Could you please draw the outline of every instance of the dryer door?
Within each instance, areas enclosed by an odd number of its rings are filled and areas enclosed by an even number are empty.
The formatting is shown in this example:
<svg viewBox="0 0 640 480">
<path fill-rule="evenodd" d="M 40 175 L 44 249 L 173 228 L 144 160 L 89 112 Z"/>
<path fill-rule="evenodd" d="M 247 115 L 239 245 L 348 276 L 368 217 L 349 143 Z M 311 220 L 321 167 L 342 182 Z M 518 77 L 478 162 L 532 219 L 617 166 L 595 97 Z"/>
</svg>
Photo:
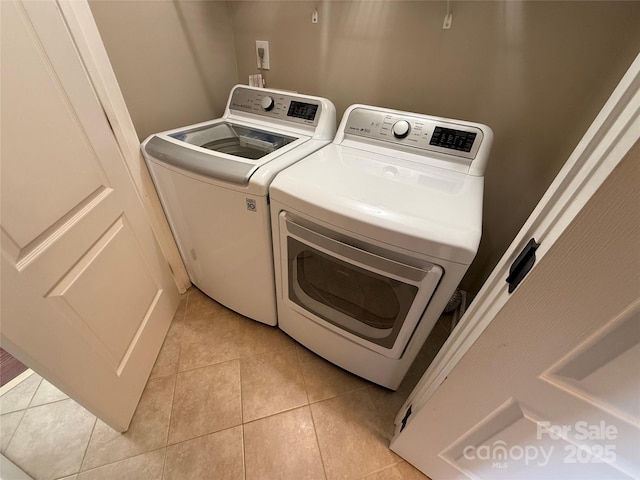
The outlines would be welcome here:
<svg viewBox="0 0 640 480">
<path fill-rule="evenodd" d="M 305 316 L 333 331 L 390 358 L 400 358 L 433 293 L 443 273 L 442 267 L 435 265 L 429 265 L 418 268 L 397 262 L 319 233 L 297 223 L 284 212 L 281 216 L 281 231 L 286 232 L 282 245 L 287 252 L 282 265 L 284 287 L 290 306 Z"/>
</svg>

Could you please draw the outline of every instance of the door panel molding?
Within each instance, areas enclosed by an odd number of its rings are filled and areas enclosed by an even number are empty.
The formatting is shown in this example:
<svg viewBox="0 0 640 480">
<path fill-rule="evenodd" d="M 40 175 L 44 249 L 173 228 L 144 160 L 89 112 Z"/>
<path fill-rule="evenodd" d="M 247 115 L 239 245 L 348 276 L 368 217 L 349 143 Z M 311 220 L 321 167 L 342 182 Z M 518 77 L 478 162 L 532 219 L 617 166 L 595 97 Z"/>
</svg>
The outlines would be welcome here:
<svg viewBox="0 0 640 480">
<path fill-rule="evenodd" d="M 41 233 L 28 244 L 19 250 L 16 259 L 16 268 L 20 271 L 28 268 L 29 264 L 37 259 L 39 255 L 46 251 L 50 246 L 66 233 L 76 226 L 76 224 L 89 214 L 94 208 L 107 199 L 109 195 L 113 192 L 112 188 L 101 186 L 52 225 Z M 7 233 L 10 238 L 12 237 Z"/>
<path fill-rule="evenodd" d="M 541 376 L 543 380 L 589 402 L 593 405 L 606 410 L 632 425 L 640 428 L 640 406 L 637 401 L 640 397 L 640 378 L 633 376 L 640 358 L 640 299 L 625 309 L 610 322 L 567 355 Z M 624 400 L 630 398 L 635 399 L 633 403 Z"/>
<path fill-rule="evenodd" d="M 179 302 L 173 275 L 160 250 L 114 136 L 57 3 L 9 1 L 0 2 L 2 43 L 10 46 L 11 55 L 3 55 L 2 122 L 2 210 L 1 241 L 2 320 L 1 341 L 5 349 L 116 430 L 123 431 L 127 429 Z M 5 71 L 11 80 L 5 82 Z M 43 91 L 46 98 L 38 101 Z"/>
</svg>

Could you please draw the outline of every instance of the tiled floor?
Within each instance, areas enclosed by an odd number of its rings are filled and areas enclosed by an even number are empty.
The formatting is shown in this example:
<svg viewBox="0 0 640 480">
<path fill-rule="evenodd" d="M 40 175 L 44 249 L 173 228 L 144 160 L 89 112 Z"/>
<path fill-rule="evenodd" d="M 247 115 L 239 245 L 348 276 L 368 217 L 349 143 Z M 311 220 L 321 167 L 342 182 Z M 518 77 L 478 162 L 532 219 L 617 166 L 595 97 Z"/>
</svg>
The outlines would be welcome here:
<svg viewBox="0 0 640 480">
<path fill-rule="evenodd" d="M 299 345 L 279 330 L 244 318 L 215 303 L 193 287 L 182 300 L 129 429 L 124 435 L 115 432 L 35 373 L 0 398 L 0 451 L 35 479 L 138 479 L 142 480 L 235 479 L 259 480 L 346 479 L 391 480 L 427 478 L 386 448 L 393 432 L 393 419 L 420 376 L 446 338 L 444 318 L 438 323 L 407 377 L 397 392 L 391 392 L 341 370 Z"/>
</svg>

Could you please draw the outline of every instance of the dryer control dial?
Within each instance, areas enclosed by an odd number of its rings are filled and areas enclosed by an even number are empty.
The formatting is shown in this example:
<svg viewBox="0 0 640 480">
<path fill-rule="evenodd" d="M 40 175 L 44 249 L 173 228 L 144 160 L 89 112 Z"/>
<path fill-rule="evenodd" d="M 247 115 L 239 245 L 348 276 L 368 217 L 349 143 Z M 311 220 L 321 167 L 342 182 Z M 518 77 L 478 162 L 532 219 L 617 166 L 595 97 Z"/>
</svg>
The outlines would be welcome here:
<svg viewBox="0 0 640 480">
<path fill-rule="evenodd" d="M 265 111 L 269 111 L 273 109 L 275 105 L 275 101 L 274 100 L 271 96 L 266 96 L 262 98 L 261 102 L 261 106 Z"/>
<path fill-rule="evenodd" d="M 400 120 L 393 125 L 392 129 L 393 135 L 397 138 L 406 138 L 409 133 L 411 129 L 410 123 L 404 120 Z"/>
</svg>

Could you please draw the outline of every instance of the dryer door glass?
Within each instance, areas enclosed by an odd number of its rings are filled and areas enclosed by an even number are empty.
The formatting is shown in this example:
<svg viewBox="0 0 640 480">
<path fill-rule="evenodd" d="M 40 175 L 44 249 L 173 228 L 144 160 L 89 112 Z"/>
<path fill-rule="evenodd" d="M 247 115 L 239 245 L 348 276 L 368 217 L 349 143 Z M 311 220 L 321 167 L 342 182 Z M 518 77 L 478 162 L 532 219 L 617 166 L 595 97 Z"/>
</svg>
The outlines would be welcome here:
<svg viewBox="0 0 640 480">
<path fill-rule="evenodd" d="M 169 135 L 173 138 L 200 147 L 215 151 L 248 159 L 256 160 L 296 140 L 296 138 L 225 122 L 215 124 L 176 133 Z"/>
<path fill-rule="evenodd" d="M 320 250 L 289 236 L 287 240 L 288 246 L 288 270 L 289 298 L 295 303 L 319 317 L 359 337 L 386 348 L 392 348 L 419 291 L 416 285 L 362 267 Z"/>
</svg>

